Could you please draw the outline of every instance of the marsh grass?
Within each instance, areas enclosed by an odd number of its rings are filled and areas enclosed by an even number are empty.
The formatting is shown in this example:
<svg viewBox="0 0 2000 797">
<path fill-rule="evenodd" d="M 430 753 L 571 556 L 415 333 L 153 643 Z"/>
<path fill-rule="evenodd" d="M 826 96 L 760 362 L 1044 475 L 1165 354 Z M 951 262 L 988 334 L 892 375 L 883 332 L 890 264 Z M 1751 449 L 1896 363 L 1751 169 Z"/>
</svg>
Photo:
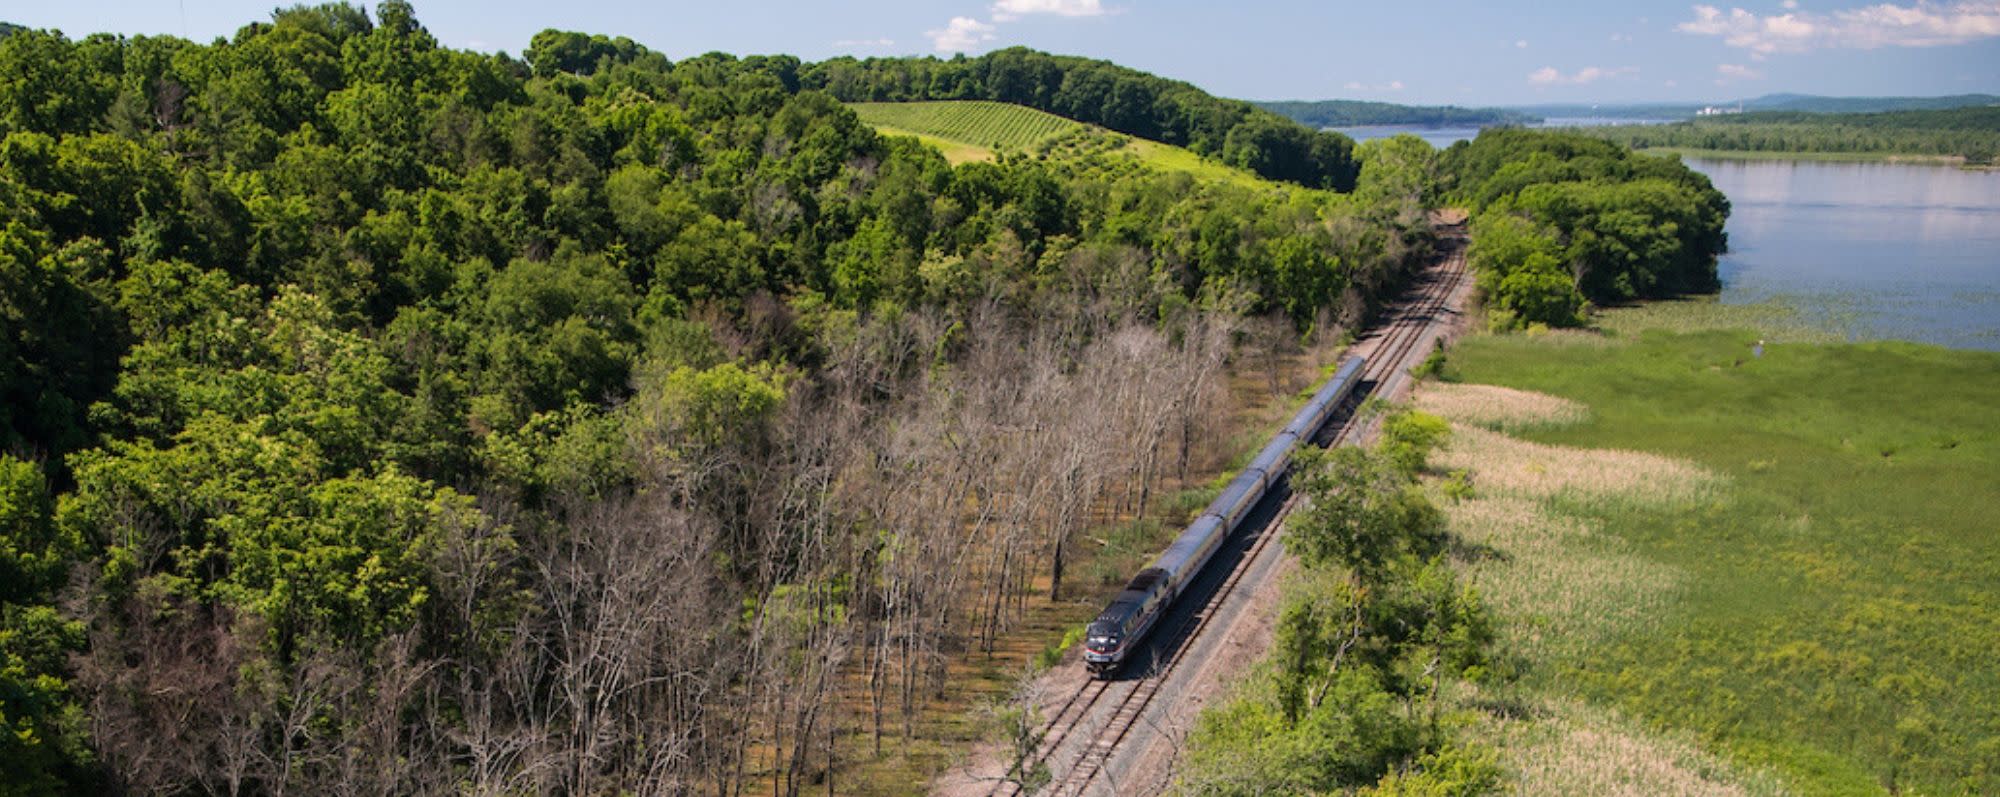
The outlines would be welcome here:
<svg viewBox="0 0 2000 797">
<path fill-rule="evenodd" d="M 1498 432 L 1517 432 L 1536 428 L 1569 426 L 1585 422 L 1590 418 L 1589 408 L 1581 403 L 1546 394 L 1517 390 L 1498 386 L 1433 382 L 1423 385 L 1413 398 L 1416 408 L 1460 424 L 1474 426 Z"/>
<path fill-rule="evenodd" d="M 1658 565 L 1635 554 L 1625 540 L 1605 534 L 1600 524 L 1555 512 L 1546 502 L 1510 497 L 1485 496 L 1445 507 L 1450 530 L 1471 547 L 1470 582 L 1494 609 L 1507 650 L 1535 663 L 1582 655 L 1589 646 L 1621 633 L 1641 629 L 1656 621 L 1671 603 L 1683 577 L 1680 569 Z"/>
<path fill-rule="evenodd" d="M 1519 687 L 1541 721 L 1521 728 L 1523 743 L 1503 750 L 1526 793 L 1622 793 L 1627 778 L 1664 784 L 1632 793 L 1711 793 L 1708 784 L 1641 767 L 1623 732 L 1607 736 L 1569 706 L 1617 711 L 1641 728 L 1695 740 L 1730 767 L 1812 794 L 1967 794 L 2000 793 L 2000 556 L 2000 355 L 1902 343 L 1784 344 L 1767 328 L 1703 328 L 1722 319 L 1681 308 L 1630 313 L 1605 346 L 1554 345 L 1525 335 L 1470 338 L 1454 348 L 1446 377 L 1548 394 L 1589 405 L 1589 421 L 1527 428 L 1517 438 L 1464 426 L 1439 464 L 1471 471 L 1474 499 L 1448 509 L 1456 531 L 1494 552 L 1471 560 L 1479 585 L 1513 627 L 1501 626 L 1526 663 Z M 1577 780 L 1596 760 L 1627 774 Z M 1749 350 L 1760 337 L 1768 343 L 1762 358 Z"/>
<path fill-rule="evenodd" d="M 1563 693 L 1545 674 L 1584 657 L 1596 646 L 1652 628 L 1670 611 L 1684 585 L 1684 571 L 1646 559 L 1629 540 L 1606 532 L 1605 522 L 1584 509 L 1611 506 L 1643 511 L 1690 507 L 1715 500 L 1724 483 L 1717 475 L 1686 462 L 1651 454 L 1532 443 L 1495 431 L 1564 428 L 1588 422 L 1590 409 L 1579 402 L 1542 393 L 1486 385 L 1435 383 L 1424 385 L 1414 400 L 1419 408 L 1454 421 L 1453 436 L 1433 460 L 1441 471 L 1468 474 L 1472 498 L 1441 501 L 1469 581 L 1494 611 L 1503 651 L 1530 671 L 1520 683 L 1499 685 L 1457 684 L 1454 703 L 1471 710 L 1473 739 L 1497 749 L 1516 794 L 1736 795 L 1776 791 L 1745 789 L 1746 780 L 1694 743 L 1640 728 Z M 1449 478 L 1432 482 L 1442 492 Z"/>
<path fill-rule="evenodd" d="M 1450 443 L 1434 459 L 1441 467 L 1471 471 L 1476 492 L 1563 502 L 1568 505 L 1647 510 L 1697 505 L 1716 499 L 1724 479 L 1713 472 L 1683 460 L 1638 451 L 1584 448 L 1531 442 L 1475 427 L 1457 426 Z"/>
<path fill-rule="evenodd" d="M 1774 299 L 1755 303 L 1725 304 L 1712 297 L 1691 297 L 1684 299 L 1602 309 L 1594 317 L 1595 324 L 1612 338 L 1630 339 L 1648 331 L 1682 333 L 1730 330 L 1743 332 L 1749 340 L 1763 339 L 1768 343 L 1842 343 L 1852 338 L 1851 310 L 1845 312 L 1801 299 Z M 1570 336 L 1590 336 L 1589 332 L 1567 331 Z M 1801 305 L 1813 305 L 1810 312 Z"/>
<path fill-rule="evenodd" d="M 1475 741 L 1497 749 L 1515 794 L 1543 796 L 1702 796 L 1727 797 L 1786 794 L 1784 787 L 1768 772 L 1742 769 L 1683 735 L 1648 729 L 1612 711 L 1572 699 L 1533 697 L 1524 705 L 1520 696 L 1460 683 L 1452 699 L 1471 717 L 1467 734 Z"/>
</svg>

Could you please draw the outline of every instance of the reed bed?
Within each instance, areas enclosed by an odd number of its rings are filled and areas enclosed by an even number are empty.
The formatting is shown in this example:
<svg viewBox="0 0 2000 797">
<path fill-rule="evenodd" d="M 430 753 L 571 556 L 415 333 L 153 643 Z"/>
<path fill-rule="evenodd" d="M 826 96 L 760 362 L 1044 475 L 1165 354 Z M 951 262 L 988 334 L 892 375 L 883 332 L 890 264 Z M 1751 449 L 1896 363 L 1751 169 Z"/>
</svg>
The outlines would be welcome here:
<svg viewBox="0 0 2000 797">
<path fill-rule="evenodd" d="M 1547 394 L 1490 385 L 1447 383 L 1425 383 L 1414 397 L 1415 406 L 1420 410 L 1443 417 L 1454 422 L 1501 432 L 1516 432 L 1531 429 L 1564 427 L 1587 422 L 1591 418 L 1588 406 L 1579 402 Z"/>
<path fill-rule="evenodd" d="M 1649 730 L 1611 711 L 1571 699 L 1539 698 L 1526 707 L 1498 700 L 1472 685 L 1457 697 L 1461 705 L 1474 709 L 1471 734 L 1482 743 L 1497 748 L 1514 794 L 1537 795 L 1744 797 L 1787 794 L 1784 788 L 1769 772 L 1744 770 L 1707 751 L 1684 736 Z M 1492 710 L 1502 704 L 1511 710 Z"/>
<path fill-rule="evenodd" d="M 1483 493 L 1534 499 L 1560 499 L 1593 505 L 1625 503 L 1642 509 L 1689 505 L 1714 500 L 1725 480 L 1720 475 L 1692 463 L 1645 452 L 1610 449 L 1587 449 L 1525 441 L 1473 426 L 1459 425 L 1434 462 L 1443 468 L 1469 470 L 1476 488 Z"/>
<path fill-rule="evenodd" d="M 1468 578 L 1501 619 L 1498 629 L 1508 649 L 1533 661 L 1551 661 L 1580 654 L 1587 646 L 1607 636 L 1651 625 L 1669 607 L 1684 576 L 1678 569 L 1652 563 L 1631 552 L 1626 542 L 1606 535 L 1594 523 L 1554 512 L 1546 503 L 1512 497 L 1490 497 L 1447 505 L 1446 516 L 1453 533 L 1476 549 L 1495 553 L 1472 564 Z"/>
<path fill-rule="evenodd" d="M 1732 330 L 1749 332 L 1771 343 L 1835 343 L 1847 340 L 1852 336 L 1852 309 L 1816 305 L 1807 297 L 1786 297 L 1757 303 L 1727 304 L 1707 298 L 1657 302 L 1606 309 L 1596 316 L 1597 325 L 1608 333 L 1627 340 L 1649 331 L 1661 330 L 1679 333 L 1703 331 Z"/>
<path fill-rule="evenodd" d="M 1679 603 L 1689 576 L 1684 571 L 1642 556 L 1631 542 L 1606 530 L 1604 513 L 1575 511 L 1579 505 L 1619 504 L 1656 510 L 1716 501 L 1724 482 L 1716 473 L 1684 461 L 1643 452 L 1567 447 L 1520 440 L 1503 432 L 1579 424 L 1591 418 L 1587 405 L 1546 394 L 1474 384 L 1430 384 L 1416 398 L 1417 407 L 1453 420 L 1453 436 L 1433 460 L 1440 469 L 1465 471 L 1474 489 L 1470 498 L 1442 501 L 1449 528 L 1462 544 L 1467 577 L 1493 609 L 1504 649 L 1533 668 L 1575 661 L 1609 638 L 1653 627 Z M 1541 795 L 1782 795 L 1778 782 L 1767 773 L 1742 773 L 1689 739 L 1648 730 L 1608 710 L 1582 702 L 1545 683 L 1541 687 L 1460 685 L 1459 704 L 1474 710 L 1473 737 L 1498 749 L 1514 793 Z M 1481 692 L 1485 688 L 1508 693 L 1504 699 Z"/>
</svg>

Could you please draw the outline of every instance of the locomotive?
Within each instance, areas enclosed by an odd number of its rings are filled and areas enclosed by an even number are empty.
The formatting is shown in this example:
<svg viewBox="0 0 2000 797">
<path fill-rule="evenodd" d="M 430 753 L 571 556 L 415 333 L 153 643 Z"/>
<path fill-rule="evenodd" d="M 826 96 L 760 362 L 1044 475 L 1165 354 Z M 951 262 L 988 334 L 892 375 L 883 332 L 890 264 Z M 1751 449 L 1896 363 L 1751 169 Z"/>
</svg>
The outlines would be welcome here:
<svg viewBox="0 0 2000 797">
<path fill-rule="evenodd" d="M 1190 584 L 1266 493 L 1284 476 L 1296 445 L 1312 440 L 1356 387 L 1366 360 L 1357 356 L 1344 363 L 1334 375 L 1252 461 L 1158 558 L 1138 573 L 1087 628 L 1084 649 L 1087 668 L 1094 677 L 1109 678 L 1124 663 L 1173 602 Z"/>
</svg>

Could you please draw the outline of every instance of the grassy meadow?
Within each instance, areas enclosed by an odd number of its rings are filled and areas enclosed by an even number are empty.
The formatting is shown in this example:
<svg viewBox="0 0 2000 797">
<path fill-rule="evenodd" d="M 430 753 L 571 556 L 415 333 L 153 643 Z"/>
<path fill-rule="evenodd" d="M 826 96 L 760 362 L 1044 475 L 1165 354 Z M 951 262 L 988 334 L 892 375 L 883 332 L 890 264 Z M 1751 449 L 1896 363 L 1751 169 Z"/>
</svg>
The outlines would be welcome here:
<svg viewBox="0 0 2000 797">
<path fill-rule="evenodd" d="M 1465 687 L 1482 735 L 1501 748 L 1522 793 L 1619 793 L 1988 794 L 2000 792 L 2000 433 L 2000 355 L 1898 343 L 1839 344 L 1770 342 L 1760 358 L 1751 352 L 1757 339 L 1783 340 L 1779 324 L 1748 310 L 1730 330 L 1725 310 L 1692 303 L 1613 312 L 1607 334 L 1477 336 L 1454 347 L 1443 383 L 1426 387 L 1418 406 L 1453 419 L 1459 428 L 1438 466 L 1468 472 L 1475 497 L 1446 508 L 1481 590 L 1499 614 L 1522 677 L 1507 686 Z"/>
</svg>

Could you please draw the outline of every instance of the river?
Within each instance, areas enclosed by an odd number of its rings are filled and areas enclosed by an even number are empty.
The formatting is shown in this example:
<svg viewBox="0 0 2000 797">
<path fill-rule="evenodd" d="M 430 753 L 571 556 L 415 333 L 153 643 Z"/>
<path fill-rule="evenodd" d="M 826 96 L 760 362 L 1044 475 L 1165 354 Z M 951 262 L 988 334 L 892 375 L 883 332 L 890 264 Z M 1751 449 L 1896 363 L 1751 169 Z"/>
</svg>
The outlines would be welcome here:
<svg viewBox="0 0 2000 797">
<path fill-rule="evenodd" d="M 1408 133 L 1418 136 L 1436 148 L 1443 149 L 1458 141 L 1475 138 L 1481 128 L 1476 126 L 1442 126 L 1374 125 L 1365 126 L 1329 128 L 1346 135 L 1358 142 Z M 1530 128 L 1551 127 L 1586 127 L 1634 124 L 1656 124 L 1660 121 L 1597 117 L 1565 117 L 1547 119 L 1540 123 L 1521 126 Z"/>
<path fill-rule="evenodd" d="M 1852 337 L 1918 340 L 1959 348 L 2000 350 L 2000 173 L 1967 171 L 1934 165 L 1693 159 L 1687 165 L 1706 174 L 1731 201 L 1730 250 L 1719 260 L 1723 303 L 1773 301 L 1797 307 L 1818 323 L 1845 331 Z"/>
<path fill-rule="evenodd" d="M 1727 227 L 1731 248 L 1719 261 L 1723 303 L 1775 302 L 1800 309 L 1815 325 L 1835 329 L 1855 339 L 1908 339 L 1958 348 L 2000 350 L 2000 172 L 1978 172 L 1933 165 L 1690 158 L 1686 164 L 1708 176 L 1733 204 Z M 1342 129 L 1358 140 L 1411 132 L 1440 147 L 1477 135 L 1477 128 L 1382 127 Z M 1605 121 L 1563 119 L 1550 124 L 1569 125 Z"/>
</svg>

